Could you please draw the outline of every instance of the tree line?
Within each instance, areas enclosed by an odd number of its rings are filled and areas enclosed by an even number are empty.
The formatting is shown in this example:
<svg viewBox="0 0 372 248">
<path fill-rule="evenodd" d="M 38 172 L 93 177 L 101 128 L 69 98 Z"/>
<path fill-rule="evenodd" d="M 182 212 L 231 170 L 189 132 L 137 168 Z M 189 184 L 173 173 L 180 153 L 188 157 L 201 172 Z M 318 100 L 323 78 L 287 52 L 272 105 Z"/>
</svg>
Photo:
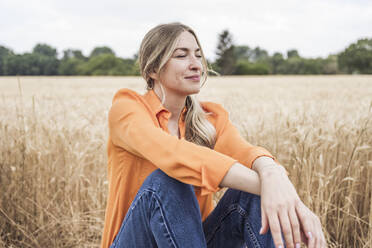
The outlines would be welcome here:
<svg viewBox="0 0 372 248">
<path fill-rule="evenodd" d="M 234 44 L 232 36 L 228 30 L 224 30 L 219 36 L 219 40 L 216 52 L 217 58 L 212 65 L 214 69 L 223 75 L 246 75 L 253 74 L 257 75 L 274 74 L 372 74 L 372 39 L 360 39 L 355 43 L 351 44 L 340 53 L 330 55 L 326 58 L 307 58 L 301 57 L 299 53 L 296 49 L 288 50 L 286 54 L 276 52 L 271 55 L 265 50 L 259 47 L 252 48 L 248 46 L 238 46 Z"/>
<path fill-rule="evenodd" d="M 215 61 L 208 61 L 214 71 L 222 75 L 257 75 L 280 74 L 372 74 L 372 39 L 360 39 L 346 48 L 341 53 L 329 55 L 327 58 L 305 58 L 300 56 L 299 52 L 295 49 L 289 50 L 284 54 L 277 52 L 271 55 L 266 50 L 259 47 L 252 48 L 246 45 L 234 45 L 232 34 L 227 30 L 223 30 L 218 36 L 218 44 L 216 50 L 216 57 Z M 47 44 L 37 44 L 30 53 L 16 54 L 9 48 L 0 45 L 0 75 L 140 75 L 139 67 L 137 61 L 137 53 L 131 58 L 121 58 L 116 56 L 114 51 L 110 48 L 105 46 L 94 48 L 89 56 L 85 56 L 80 50 L 74 49 L 68 49 L 63 51 L 63 57 L 59 60 L 56 49 Z"/>
</svg>

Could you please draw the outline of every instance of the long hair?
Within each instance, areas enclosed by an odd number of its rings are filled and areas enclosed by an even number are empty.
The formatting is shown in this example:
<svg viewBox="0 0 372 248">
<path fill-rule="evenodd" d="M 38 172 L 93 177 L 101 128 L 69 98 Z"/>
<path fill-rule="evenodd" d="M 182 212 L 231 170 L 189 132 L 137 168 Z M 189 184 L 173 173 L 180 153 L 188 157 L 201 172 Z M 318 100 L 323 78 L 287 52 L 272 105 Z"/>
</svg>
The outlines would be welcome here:
<svg viewBox="0 0 372 248">
<path fill-rule="evenodd" d="M 142 77 L 146 80 L 147 84 L 146 90 L 150 90 L 154 88 L 154 81 L 150 76 L 151 73 L 160 73 L 167 62 L 171 57 L 175 49 L 177 39 L 182 32 L 187 31 L 193 35 L 200 49 L 202 60 L 202 86 L 206 82 L 208 71 L 213 71 L 208 68 L 208 65 L 198 39 L 194 31 L 189 27 L 175 21 L 174 23 L 162 24 L 155 27 L 148 32 L 143 39 L 140 47 L 138 60 Z M 195 95 L 188 95 L 185 104 L 187 109 L 185 117 L 185 139 L 196 144 L 208 147 L 212 149 L 214 148 L 216 136 L 216 131 L 213 125 L 207 120 L 206 115 L 207 113 L 204 111 Z M 160 83 L 163 98 L 162 102 L 164 105 L 165 96 L 163 88 Z"/>
</svg>

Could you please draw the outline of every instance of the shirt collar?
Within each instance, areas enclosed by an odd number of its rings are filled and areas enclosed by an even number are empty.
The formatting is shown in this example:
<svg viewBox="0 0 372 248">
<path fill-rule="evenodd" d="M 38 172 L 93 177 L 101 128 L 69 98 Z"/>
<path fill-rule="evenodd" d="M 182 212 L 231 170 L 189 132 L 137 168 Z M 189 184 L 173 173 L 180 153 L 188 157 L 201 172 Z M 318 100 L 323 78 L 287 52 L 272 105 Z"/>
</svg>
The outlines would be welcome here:
<svg viewBox="0 0 372 248">
<path fill-rule="evenodd" d="M 149 89 L 144 95 L 145 100 L 148 102 L 152 110 L 155 114 L 156 116 L 163 110 L 170 113 L 171 112 L 162 105 L 161 101 L 153 89 Z M 181 112 L 182 120 L 184 120 L 184 114 L 187 110 L 186 105 Z"/>
</svg>

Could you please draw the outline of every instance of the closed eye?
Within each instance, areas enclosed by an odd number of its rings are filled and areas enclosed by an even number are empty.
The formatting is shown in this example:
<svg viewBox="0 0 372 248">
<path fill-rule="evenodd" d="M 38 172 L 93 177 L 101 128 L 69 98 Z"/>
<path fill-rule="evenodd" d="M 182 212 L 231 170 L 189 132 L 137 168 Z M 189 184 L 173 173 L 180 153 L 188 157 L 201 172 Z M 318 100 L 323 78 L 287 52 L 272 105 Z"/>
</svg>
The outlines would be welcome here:
<svg viewBox="0 0 372 248">
<path fill-rule="evenodd" d="M 175 57 L 180 58 L 185 57 L 188 55 L 178 55 Z M 196 57 L 201 58 L 203 57 L 200 55 L 196 55 Z"/>
</svg>

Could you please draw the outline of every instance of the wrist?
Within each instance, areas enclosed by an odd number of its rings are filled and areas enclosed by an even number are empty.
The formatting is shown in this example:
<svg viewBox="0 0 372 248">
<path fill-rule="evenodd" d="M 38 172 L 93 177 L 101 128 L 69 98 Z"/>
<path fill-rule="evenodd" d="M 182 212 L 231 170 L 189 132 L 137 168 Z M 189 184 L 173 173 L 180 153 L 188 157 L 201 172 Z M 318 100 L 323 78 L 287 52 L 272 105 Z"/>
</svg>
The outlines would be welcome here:
<svg viewBox="0 0 372 248">
<path fill-rule="evenodd" d="M 255 159 L 252 164 L 252 169 L 256 171 L 258 173 L 260 173 L 260 171 L 269 166 L 273 166 L 275 164 L 274 160 L 270 157 L 264 156 L 262 156 Z"/>
<path fill-rule="evenodd" d="M 278 172 L 286 174 L 286 170 L 281 166 L 276 163 L 275 162 L 272 158 L 264 156 L 260 157 L 255 160 L 252 165 L 252 169 L 256 171 L 259 175 L 261 177 L 265 174 L 278 173 Z"/>
<path fill-rule="evenodd" d="M 272 176 L 284 176 L 284 174 L 287 178 L 286 170 L 282 166 L 274 164 L 275 165 L 271 165 L 263 166 L 261 167 L 258 173 L 260 178 L 262 179 L 266 178 L 270 178 Z"/>
</svg>

